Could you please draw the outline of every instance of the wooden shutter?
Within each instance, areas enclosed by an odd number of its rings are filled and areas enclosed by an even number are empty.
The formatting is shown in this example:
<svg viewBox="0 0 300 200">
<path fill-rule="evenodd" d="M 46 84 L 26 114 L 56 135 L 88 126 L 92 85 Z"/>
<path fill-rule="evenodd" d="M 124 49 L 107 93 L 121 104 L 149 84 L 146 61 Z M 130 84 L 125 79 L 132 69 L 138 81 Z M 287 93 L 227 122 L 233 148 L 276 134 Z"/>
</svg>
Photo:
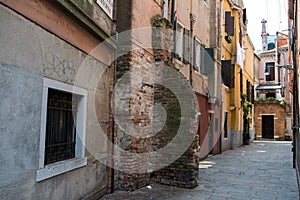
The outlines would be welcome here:
<svg viewBox="0 0 300 200">
<path fill-rule="evenodd" d="M 240 27 L 239 40 L 240 46 L 243 47 L 242 40 L 242 29 Z"/>
<path fill-rule="evenodd" d="M 235 84 L 234 85 L 235 75 L 235 65 L 231 64 L 231 60 L 222 60 L 222 80 L 224 84 L 228 87 L 233 88 Z"/>
<path fill-rule="evenodd" d="M 247 101 L 249 101 L 250 103 L 251 97 L 251 85 L 249 81 L 247 79 Z"/>
<path fill-rule="evenodd" d="M 247 18 L 246 9 L 245 7 L 243 10 L 243 22 L 245 26 L 246 24 Z"/>
<path fill-rule="evenodd" d="M 230 11 L 226 11 L 225 14 L 225 32 L 231 35 L 232 36 L 234 36 L 234 17 L 231 17 L 231 13 Z"/>
</svg>

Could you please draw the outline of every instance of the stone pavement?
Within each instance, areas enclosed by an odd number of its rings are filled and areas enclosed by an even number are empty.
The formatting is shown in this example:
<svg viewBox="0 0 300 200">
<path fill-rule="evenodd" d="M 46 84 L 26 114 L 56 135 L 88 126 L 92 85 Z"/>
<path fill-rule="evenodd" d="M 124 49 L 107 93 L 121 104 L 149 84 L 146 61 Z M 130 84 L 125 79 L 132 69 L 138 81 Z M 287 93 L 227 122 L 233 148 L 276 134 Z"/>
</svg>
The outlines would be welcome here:
<svg viewBox="0 0 300 200">
<path fill-rule="evenodd" d="M 211 157 L 200 163 L 199 184 L 199 186 L 193 189 L 176 188 L 158 184 L 152 184 L 149 186 L 133 192 L 118 191 L 111 195 L 105 196 L 100 200 L 109 200 L 126 199 L 143 200 L 154 199 L 163 200 L 167 199 L 178 200 L 221 200 L 225 199 L 236 200 L 245 200 L 249 199 L 254 200 L 298 200 L 298 190 L 295 171 L 292 167 L 292 161 L 291 142 L 257 141 L 248 146 L 243 146 L 234 150 L 230 150 L 218 155 Z"/>
</svg>

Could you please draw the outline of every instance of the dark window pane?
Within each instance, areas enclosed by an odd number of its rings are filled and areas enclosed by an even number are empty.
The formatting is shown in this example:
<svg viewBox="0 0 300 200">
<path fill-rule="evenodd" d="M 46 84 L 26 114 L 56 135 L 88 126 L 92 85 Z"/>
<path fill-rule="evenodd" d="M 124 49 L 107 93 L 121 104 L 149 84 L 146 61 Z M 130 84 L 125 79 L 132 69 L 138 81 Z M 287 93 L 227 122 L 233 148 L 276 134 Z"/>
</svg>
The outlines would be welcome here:
<svg viewBox="0 0 300 200">
<path fill-rule="evenodd" d="M 245 7 L 243 10 L 243 22 L 245 26 L 246 24 L 247 18 L 246 9 Z"/>
<path fill-rule="evenodd" d="M 266 70 L 268 71 L 268 75 L 266 75 L 266 81 L 274 81 L 275 79 L 275 63 L 273 62 L 268 62 L 270 63 L 266 63 Z"/>
<path fill-rule="evenodd" d="M 266 96 L 266 98 L 275 98 L 276 96 L 276 94 L 274 93 L 267 93 Z"/>
<path fill-rule="evenodd" d="M 45 153 L 45 164 L 49 164 L 55 162 L 76 157 L 75 156 L 75 148 L 76 134 L 75 119 L 73 115 L 76 111 L 72 109 L 77 106 L 75 105 L 74 101 L 72 106 L 72 94 L 65 92 L 52 89 L 49 88 L 48 91 L 47 114 L 46 134 Z"/>
<path fill-rule="evenodd" d="M 228 112 L 225 112 L 224 128 L 224 138 L 228 138 Z"/>
</svg>

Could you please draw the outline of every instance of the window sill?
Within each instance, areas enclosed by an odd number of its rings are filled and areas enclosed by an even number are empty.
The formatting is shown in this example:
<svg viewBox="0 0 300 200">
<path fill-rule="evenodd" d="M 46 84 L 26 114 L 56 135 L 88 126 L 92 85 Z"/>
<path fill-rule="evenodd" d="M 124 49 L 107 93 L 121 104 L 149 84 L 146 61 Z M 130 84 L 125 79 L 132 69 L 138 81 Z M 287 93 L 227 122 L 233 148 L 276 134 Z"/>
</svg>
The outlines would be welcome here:
<svg viewBox="0 0 300 200">
<path fill-rule="evenodd" d="M 63 161 L 62 161 L 47 165 L 43 168 L 37 170 L 36 179 L 37 182 L 53 177 L 67 172 L 84 166 L 87 165 L 87 157 L 82 157 L 84 158 L 75 158 Z"/>
</svg>

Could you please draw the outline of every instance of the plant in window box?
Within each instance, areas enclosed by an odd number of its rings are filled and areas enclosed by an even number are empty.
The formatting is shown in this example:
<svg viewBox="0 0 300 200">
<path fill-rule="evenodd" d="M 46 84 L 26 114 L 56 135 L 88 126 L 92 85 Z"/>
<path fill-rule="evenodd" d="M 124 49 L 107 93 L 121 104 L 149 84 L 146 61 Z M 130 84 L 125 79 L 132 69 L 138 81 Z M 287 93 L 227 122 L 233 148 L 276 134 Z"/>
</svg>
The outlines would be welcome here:
<svg viewBox="0 0 300 200">
<path fill-rule="evenodd" d="M 228 32 L 226 36 L 225 35 L 225 40 L 229 43 L 233 42 L 232 41 L 231 36 Z"/>
</svg>

